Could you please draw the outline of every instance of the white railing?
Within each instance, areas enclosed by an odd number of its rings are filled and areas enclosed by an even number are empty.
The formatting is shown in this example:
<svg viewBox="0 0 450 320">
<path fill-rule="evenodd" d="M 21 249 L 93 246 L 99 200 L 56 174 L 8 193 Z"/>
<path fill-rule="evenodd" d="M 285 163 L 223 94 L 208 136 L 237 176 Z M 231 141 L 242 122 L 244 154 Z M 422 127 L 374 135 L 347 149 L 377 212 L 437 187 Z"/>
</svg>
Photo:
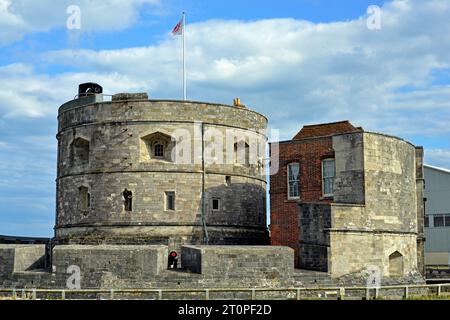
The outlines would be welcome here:
<svg viewBox="0 0 450 320">
<path fill-rule="evenodd" d="M 119 294 L 132 295 L 141 295 L 148 294 L 152 295 L 153 300 L 164 300 L 164 295 L 171 294 L 177 294 L 183 297 L 183 294 L 201 294 L 202 300 L 210 300 L 211 293 L 248 293 L 248 298 L 243 298 L 246 300 L 254 300 L 258 299 L 258 294 L 263 293 L 292 293 L 290 298 L 300 300 L 308 298 L 326 298 L 335 297 L 342 300 L 348 297 L 366 299 L 374 299 L 392 296 L 388 291 L 402 291 L 401 298 L 410 298 L 412 289 L 432 290 L 431 294 L 438 296 L 450 294 L 450 284 L 429 284 L 427 285 L 407 285 L 385 286 L 377 288 L 359 287 L 339 287 L 295 288 L 219 288 L 197 289 L 85 289 L 75 290 L 53 289 L 0 289 L 0 294 L 7 294 L 2 297 L 14 299 L 26 299 L 37 300 L 44 295 L 52 295 L 51 299 L 70 300 L 70 296 L 77 296 L 77 299 L 87 300 L 98 299 L 105 299 L 114 300 Z M 360 294 L 350 294 L 353 292 L 360 291 Z M 442 290 L 449 287 L 447 291 Z M 386 294 L 381 295 L 382 291 Z"/>
</svg>

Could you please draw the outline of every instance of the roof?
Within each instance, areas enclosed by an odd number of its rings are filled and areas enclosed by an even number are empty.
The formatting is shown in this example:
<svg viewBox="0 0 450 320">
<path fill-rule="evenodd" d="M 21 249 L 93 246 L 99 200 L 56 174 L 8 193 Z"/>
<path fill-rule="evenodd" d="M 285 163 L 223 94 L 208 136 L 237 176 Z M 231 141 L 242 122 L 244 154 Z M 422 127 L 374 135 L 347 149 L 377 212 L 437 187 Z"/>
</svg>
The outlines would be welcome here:
<svg viewBox="0 0 450 320">
<path fill-rule="evenodd" d="M 450 169 L 447 169 L 439 167 L 429 165 L 425 164 L 424 163 L 424 167 L 427 168 L 432 169 L 438 171 L 444 172 L 445 173 L 449 173 L 450 175 Z"/>
<path fill-rule="evenodd" d="M 356 132 L 363 132 L 363 128 L 353 126 L 348 120 L 344 121 L 330 123 L 311 125 L 307 125 L 302 128 L 292 140 L 299 140 L 314 137 L 318 137 L 329 136 L 339 134 L 349 133 Z"/>
<path fill-rule="evenodd" d="M 51 239 L 51 238 L 31 237 L 14 236 L 0 235 L 0 244 L 28 244 L 32 243 L 37 244 L 43 244 L 48 243 Z"/>
</svg>

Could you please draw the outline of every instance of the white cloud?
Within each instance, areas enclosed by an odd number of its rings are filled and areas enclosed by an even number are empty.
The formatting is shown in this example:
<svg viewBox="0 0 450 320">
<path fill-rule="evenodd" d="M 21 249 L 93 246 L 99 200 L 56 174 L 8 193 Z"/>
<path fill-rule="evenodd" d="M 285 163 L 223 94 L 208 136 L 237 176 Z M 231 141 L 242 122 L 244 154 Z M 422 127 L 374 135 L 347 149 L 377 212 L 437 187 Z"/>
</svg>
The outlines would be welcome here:
<svg viewBox="0 0 450 320">
<path fill-rule="evenodd" d="M 347 119 L 368 129 L 399 135 L 433 135 L 450 133 L 450 90 L 448 84 L 434 85 L 434 70 L 450 69 L 450 19 L 450 3 L 440 1 L 400 0 L 386 3 L 382 12 L 382 30 L 367 30 L 365 16 L 352 21 L 319 24 L 291 19 L 272 19 L 248 22 L 215 20 L 187 25 L 188 92 L 191 99 L 230 103 L 238 95 L 250 107 L 267 115 L 273 127 L 283 128 L 282 139 L 290 138 L 302 124 Z M 123 91 L 149 91 L 154 98 L 178 98 L 181 91 L 180 38 L 170 38 L 168 33 L 166 39 L 152 46 L 114 50 L 65 50 L 46 53 L 43 58 L 46 64 L 60 63 L 79 68 L 80 73 L 66 73 L 50 76 L 39 74 L 27 65 L 13 65 L 0 69 L 0 80 L 7 84 L 0 88 L 0 101 L 9 101 L 0 103 L 0 112 L 9 117 L 20 116 L 34 117 L 54 114 L 57 106 L 75 95 L 77 84 L 86 81 L 95 81 L 103 85 L 107 93 Z M 137 6 L 145 1 L 132 1 Z M 31 3 L 22 0 L 18 3 Z"/>
<path fill-rule="evenodd" d="M 450 153 L 444 140 L 450 138 L 450 85 L 444 81 L 435 81 L 436 70 L 450 70 L 450 2 L 438 0 L 399 0 L 385 4 L 382 13 L 382 30 L 372 31 L 367 29 L 365 17 L 351 21 L 319 24 L 291 19 L 272 19 L 256 21 L 232 21 L 214 20 L 187 25 L 188 97 L 194 100 L 229 103 L 236 97 L 240 97 L 245 105 L 268 116 L 272 127 L 281 128 L 281 139 L 289 139 L 305 124 L 348 119 L 358 126 L 403 137 L 420 136 L 422 141 L 433 138 L 435 149 L 425 150 L 426 163 L 450 168 Z M 76 96 L 78 83 L 92 81 L 100 83 L 108 93 L 147 91 L 154 98 L 176 99 L 181 97 L 180 38 L 169 38 L 169 31 L 166 39 L 152 46 L 117 50 L 65 50 L 45 53 L 41 58 L 42 64 L 51 66 L 58 62 L 80 70 L 47 75 L 24 63 L 0 67 L 0 125 L 3 135 L 11 134 L 10 140 L 0 135 L 0 150 L 0 170 L 5 173 L 0 180 L 0 186 L 20 185 L 21 181 L 34 181 L 34 187 L 42 189 L 53 178 L 54 172 L 54 141 L 51 130 L 36 138 L 30 137 L 30 129 L 21 141 L 18 133 L 10 133 L 11 123 L 19 119 L 31 119 L 36 128 L 56 122 L 57 107 Z M 70 1 L 18 1 L 0 0 L 0 44 L 26 33 L 65 25 L 65 7 Z M 133 23 L 137 8 L 148 2 L 139 0 L 125 2 L 108 0 L 113 5 L 105 18 L 103 1 L 90 0 L 93 5 L 92 14 L 98 21 L 87 19 L 85 27 L 107 30 L 122 28 Z M 45 16 L 42 10 L 53 7 L 58 14 Z M 36 184 L 35 172 L 46 172 Z M 11 150 L 15 143 L 21 146 L 22 152 Z M 28 147 L 36 147 L 33 157 L 29 156 Z M 14 165 L 10 167 L 12 154 L 16 154 Z M 34 164 L 35 159 L 42 157 L 44 161 Z M 27 168 L 32 168 L 33 173 L 23 171 Z"/>
<path fill-rule="evenodd" d="M 25 33 L 47 31 L 53 28 L 65 27 L 67 20 L 70 16 L 67 12 L 67 8 L 72 5 L 78 5 L 81 11 L 81 32 L 111 32 L 125 29 L 138 21 L 139 11 L 145 6 L 151 6 L 156 9 L 162 6 L 161 0 L 130 0 L 126 1 L 118 0 L 60 0 L 56 1 L 52 0 L 0 0 L 0 45 L 4 45 L 19 40 Z"/>
<path fill-rule="evenodd" d="M 133 90 L 139 87 L 139 81 L 130 78 L 126 75 L 113 72 L 102 74 L 92 72 L 74 73 L 65 73 L 52 76 L 37 73 L 32 66 L 24 64 L 13 64 L 4 67 L 0 67 L 0 82 L 2 85 L 0 88 L 0 117 L 8 119 L 20 117 L 25 117 L 38 118 L 51 116 L 56 119 L 57 109 L 63 103 L 74 98 L 79 83 L 87 82 L 93 79 L 101 83 L 110 90 L 114 91 Z"/>
<path fill-rule="evenodd" d="M 187 32 L 188 81 L 189 97 L 194 99 L 224 102 L 231 102 L 235 96 L 239 96 L 251 107 L 268 115 L 274 127 L 284 128 L 284 138 L 288 138 L 296 132 L 303 123 L 348 119 L 371 130 L 383 131 L 398 135 L 419 133 L 423 134 L 450 133 L 450 127 L 446 124 L 450 117 L 450 91 L 446 85 L 433 85 L 433 70 L 450 68 L 450 19 L 450 3 L 437 0 L 424 2 L 419 0 L 399 0 L 385 4 L 382 13 L 382 30 L 367 30 L 365 16 L 353 21 L 319 24 L 291 19 L 273 19 L 247 22 L 214 20 L 188 25 Z M 180 91 L 180 47 L 178 39 L 168 39 L 150 47 L 98 51 L 84 50 L 66 50 L 49 53 L 47 57 L 48 61 L 57 61 L 86 70 L 94 70 L 100 75 L 116 74 L 125 75 L 143 88 L 148 88 L 153 96 L 177 98 Z"/>
<path fill-rule="evenodd" d="M 429 150 L 425 150 L 425 163 L 431 165 L 433 165 L 439 167 L 450 169 L 450 150 L 442 149 L 427 149 Z"/>
</svg>

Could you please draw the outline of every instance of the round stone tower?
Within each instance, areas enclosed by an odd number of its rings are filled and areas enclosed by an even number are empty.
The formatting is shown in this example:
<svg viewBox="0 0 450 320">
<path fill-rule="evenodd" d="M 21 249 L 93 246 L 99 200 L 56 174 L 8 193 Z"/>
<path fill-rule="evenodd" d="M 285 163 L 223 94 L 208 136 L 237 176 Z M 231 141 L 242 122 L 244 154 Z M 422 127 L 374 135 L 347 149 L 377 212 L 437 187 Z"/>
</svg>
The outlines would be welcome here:
<svg viewBox="0 0 450 320">
<path fill-rule="evenodd" d="M 146 94 L 117 94 L 109 101 L 104 101 L 101 87 L 92 83 L 93 89 L 81 92 L 78 98 L 62 105 L 59 110 L 57 196 L 57 209 L 55 235 L 57 243 L 90 244 L 166 244 L 175 249 L 184 244 L 236 244 L 249 245 L 268 244 L 268 233 L 266 223 L 266 184 L 264 162 L 265 155 L 267 118 L 246 108 L 236 98 L 234 106 L 187 101 L 149 100 Z"/>
</svg>

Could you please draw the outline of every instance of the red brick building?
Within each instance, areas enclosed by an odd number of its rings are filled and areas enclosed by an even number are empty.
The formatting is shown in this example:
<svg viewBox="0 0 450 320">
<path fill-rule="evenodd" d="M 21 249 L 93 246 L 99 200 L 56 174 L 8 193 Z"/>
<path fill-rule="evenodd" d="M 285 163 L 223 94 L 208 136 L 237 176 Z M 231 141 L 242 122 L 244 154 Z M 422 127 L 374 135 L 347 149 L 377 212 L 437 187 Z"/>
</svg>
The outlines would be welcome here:
<svg viewBox="0 0 450 320">
<path fill-rule="evenodd" d="M 362 128 L 355 127 L 348 121 L 304 126 L 292 140 L 279 142 L 279 172 L 270 178 L 271 222 L 271 245 L 289 246 L 295 250 L 295 266 L 300 267 L 299 256 L 299 203 L 333 203 L 334 154 L 332 146 L 332 135 L 357 132 L 363 132 Z"/>
</svg>

